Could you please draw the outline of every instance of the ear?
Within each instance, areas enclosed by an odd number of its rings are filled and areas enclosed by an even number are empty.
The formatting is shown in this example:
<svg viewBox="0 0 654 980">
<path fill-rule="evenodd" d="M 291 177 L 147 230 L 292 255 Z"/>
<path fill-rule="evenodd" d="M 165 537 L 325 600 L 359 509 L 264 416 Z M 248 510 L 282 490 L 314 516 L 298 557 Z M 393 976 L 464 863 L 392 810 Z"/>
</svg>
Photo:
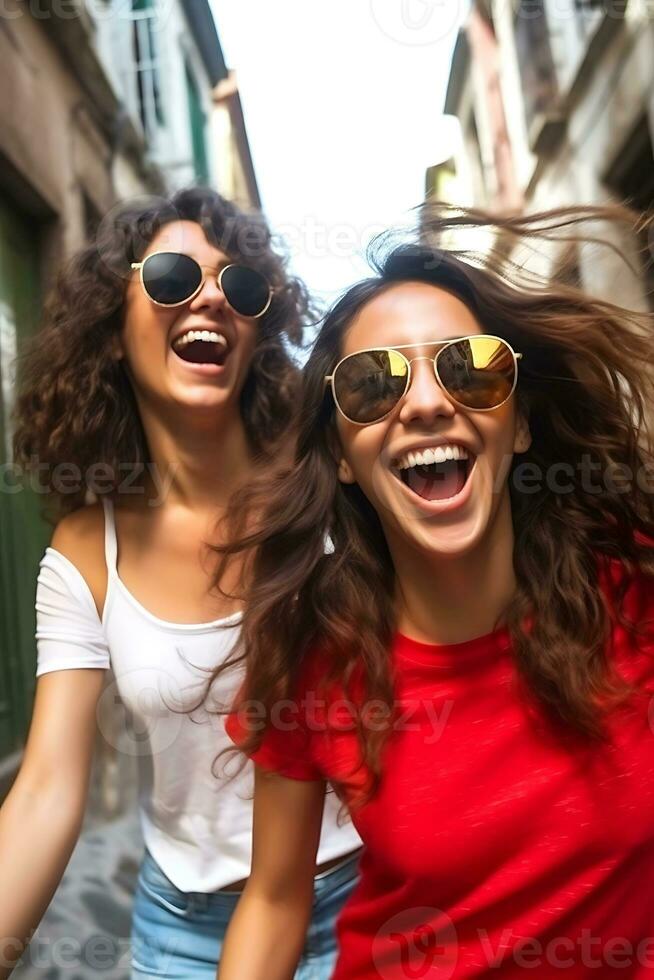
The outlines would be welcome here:
<svg viewBox="0 0 654 980">
<path fill-rule="evenodd" d="M 532 439 L 527 416 L 521 409 L 518 414 L 514 442 L 514 452 L 519 454 L 524 453 L 531 447 Z"/>
<path fill-rule="evenodd" d="M 338 463 L 338 478 L 341 483 L 350 484 L 354 484 L 356 481 L 355 477 L 350 465 L 344 457 L 341 457 Z"/>
<path fill-rule="evenodd" d="M 356 482 L 352 468 L 343 455 L 342 449 L 338 437 L 335 432 L 330 432 L 328 436 L 328 443 L 331 454 L 338 468 L 338 478 L 341 483 L 352 484 Z"/>
</svg>

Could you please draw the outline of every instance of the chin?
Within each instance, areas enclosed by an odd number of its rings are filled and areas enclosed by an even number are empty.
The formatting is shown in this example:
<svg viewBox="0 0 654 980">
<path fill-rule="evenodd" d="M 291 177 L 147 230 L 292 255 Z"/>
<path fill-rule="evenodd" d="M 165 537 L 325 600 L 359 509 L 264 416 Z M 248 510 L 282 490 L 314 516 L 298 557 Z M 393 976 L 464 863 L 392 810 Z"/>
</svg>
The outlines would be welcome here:
<svg viewBox="0 0 654 980">
<path fill-rule="evenodd" d="M 463 558 L 476 550 L 484 540 L 488 527 L 488 514 L 478 513 L 465 520 L 449 524 L 436 525 L 432 522 L 425 521 L 400 528 L 401 534 L 423 553 L 432 556 L 447 559 Z"/>
<path fill-rule="evenodd" d="M 188 390 L 175 393 L 174 401 L 180 410 L 193 411 L 203 414 L 212 413 L 219 414 L 225 411 L 235 400 L 232 392 L 228 390 L 218 390 L 207 387 L 198 386 L 192 390 Z"/>
</svg>

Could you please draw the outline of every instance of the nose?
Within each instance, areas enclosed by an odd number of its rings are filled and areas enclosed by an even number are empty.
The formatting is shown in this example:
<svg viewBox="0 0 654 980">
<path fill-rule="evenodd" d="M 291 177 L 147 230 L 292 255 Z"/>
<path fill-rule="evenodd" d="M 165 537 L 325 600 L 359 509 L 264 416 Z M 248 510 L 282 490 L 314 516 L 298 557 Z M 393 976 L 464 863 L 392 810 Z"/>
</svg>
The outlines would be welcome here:
<svg viewBox="0 0 654 980">
<path fill-rule="evenodd" d="M 404 397 L 399 412 L 399 420 L 404 424 L 420 422 L 430 426 L 440 416 L 447 418 L 453 417 L 456 412 L 456 406 L 447 396 L 438 383 L 434 372 L 433 359 L 425 356 L 412 359 L 412 372 L 411 383 L 408 391 Z"/>
<path fill-rule="evenodd" d="M 191 312 L 209 312 L 221 310 L 226 304 L 226 300 L 223 292 L 220 288 L 217 281 L 217 276 L 210 272 L 206 272 L 202 287 L 192 300 L 190 306 Z"/>
</svg>

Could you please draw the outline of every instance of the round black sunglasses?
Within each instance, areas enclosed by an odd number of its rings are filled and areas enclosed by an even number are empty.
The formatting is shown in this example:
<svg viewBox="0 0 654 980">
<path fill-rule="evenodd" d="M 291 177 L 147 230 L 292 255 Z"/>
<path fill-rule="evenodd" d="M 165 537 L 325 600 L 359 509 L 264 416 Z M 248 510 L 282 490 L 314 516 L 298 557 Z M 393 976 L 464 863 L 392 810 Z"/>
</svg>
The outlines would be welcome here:
<svg viewBox="0 0 654 980">
<path fill-rule="evenodd" d="M 148 298 L 157 305 L 167 307 L 176 307 L 188 302 L 200 291 L 205 279 L 205 273 L 199 263 L 192 257 L 183 253 L 171 252 L 153 252 L 141 262 L 131 264 L 132 269 L 139 270 L 141 284 Z M 270 307 L 274 292 L 268 281 L 260 272 L 247 266 L 235 264 L 227 264 L 215 275 L 216 281 L 228 304 L 236 313 L 242 316 L 255 318 L 263 316 Z"/>
</svg>

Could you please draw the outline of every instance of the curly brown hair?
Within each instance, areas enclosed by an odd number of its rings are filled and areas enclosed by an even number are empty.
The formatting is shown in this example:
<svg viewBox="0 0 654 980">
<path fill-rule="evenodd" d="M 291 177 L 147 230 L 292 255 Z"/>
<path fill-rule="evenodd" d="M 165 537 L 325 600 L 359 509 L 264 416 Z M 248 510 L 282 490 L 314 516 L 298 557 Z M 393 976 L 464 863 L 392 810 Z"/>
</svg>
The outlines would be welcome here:
<svg viewBox="0 0 654 980">
<path fill-rule="evenodd" d="M 388 239 L 377 244 L 373 259 L 377 275 L 352 287 L 327 315 L 304 373 L 301 422 L 294 465 L 264 488 L 253 483 L 247 495 L 261 503 L 257 523 L 246 527 L 240 511 L 232 512 L 232 542 L 215 549 L 221 556 L 218 583 L 231 555 L 249 552 L 251 567 L 241 639 L 230 661 L 214 672 L 212 681 L 232 663 L 246 662 L 246 679 L 234 712 L 253 702 L 270 712 L 274 703 L 291 695 L 308 650 L 327 650 L 331 667 L 324 683 L 336 681 L 347 694 L 356 675 L 363 673 L 365 698 L 384 702 L 393 714 L 393 684 L 388 653 L 394 629 L 394 570 L 380 520 L 358 486 L 339 483 L 332 449 L 335 432 L 334 405 L 323 381 L 340 357 L 343 336 L 363 305 L 397 282 L 420 281 L 449 289 L 467 305 L 488 332 L 503 337 L 523 354 L 517 391 L 518 405 L 528 416 L 533 439 L 530 451 L 514 460 L 508 477 L 515 534 L 514 564 L 518 590 L 501 618 L 510 629 L 518 672 L 527 695 L 533 695 L 548 714 L 582 737 L 604 739 L 603 714 L 629 696 L 632 688 L 613 674 L 604 650 L 612 617 L 601 591 L 602 560 L 618 560 L 628 571 L 654 575 L 654 499 L 638 480 L 627 493 L 611 489 L 589 494 L 577 480 L 565 494 L 543 485 L 535 492 L 521 493 L 514 478 L 517 465 L 536 465 L 542 473 L 561 462 L 575 466 L 585 454 L 604 472 L 616 465 L 628 466 L 633 475 L 653 463 L 649 413 L 654 399 L 654 371 L 651 360 L 654 316 L 625 309 L 566 284 L 530 276 L 511 255 L 516 245 L 566 235 L 578 242 L 591 241 L 584 223 L 599 221 L 637 223 L 643 218 L 624 206 L 570 207 L 524 216 L 504 216 L 437 203 L 423 215 L 421 236 L 389 249 Z M 371 793 L 379 780 L 381 751 L 390 729 L 369 730 L 357 719 L 363 761 L 373 775 Z M 496 246 L 482 256 L 451 246 L 454 229 L 497 228 Z M 626 575 L 616 598 L 616 618 L 637 634 L 645 625 L 628 622 L 620 609 L 630 577 Z M 259 748 L 264 732 L 251 730 L 241 747 L 248 754 Z M 333 553 L 325 553 L 325 535 L 332 537 Z"/>
<path fill-rule="evenodd" d="M 164 225 L 183 219 L 199 223 L 209 242 L 236 260 L 262 271 L 274 289 L 274 299 L 259 323 L 257 344 L 239 402 L 251 450 L 262 459 L 274 457 L 279 439 L 292 427 L 300 372 L 290 352 L 288 343 L 302 346 L 303 330 L 314 314 L 304 283 L 287 272 L 285 258 L 274 248 L 270 231 L 262 215 L 243 211 L 208 187 L 194 187 L 180 190 L 167 199 L 157 198 L 125 203 L 102 222 L 96 241 L 73 256 L 60 272 L 44 309 L 43 325 L 19 356 L 14 455 L 16 464 L 29 471 L 39 464 L 46 502 L 57 516 L 80 507 L 85 502 L 89 471 L 100 463 L 107 474 L 107 493 L 114 494 L 126 466 L 137 472 L 149 463 L 148 450 L 135 399 L 123 361 L 114 358 L 114 342 L 123 325 L 126 287 L 132 275 L 131 263 L 140 261 L 153 238 Z M 56 466 L 64 462 L 75 466 L 83 476 L 78 489 L 63 493 L 58 484 L 47 480 Z"/>
</svg>

